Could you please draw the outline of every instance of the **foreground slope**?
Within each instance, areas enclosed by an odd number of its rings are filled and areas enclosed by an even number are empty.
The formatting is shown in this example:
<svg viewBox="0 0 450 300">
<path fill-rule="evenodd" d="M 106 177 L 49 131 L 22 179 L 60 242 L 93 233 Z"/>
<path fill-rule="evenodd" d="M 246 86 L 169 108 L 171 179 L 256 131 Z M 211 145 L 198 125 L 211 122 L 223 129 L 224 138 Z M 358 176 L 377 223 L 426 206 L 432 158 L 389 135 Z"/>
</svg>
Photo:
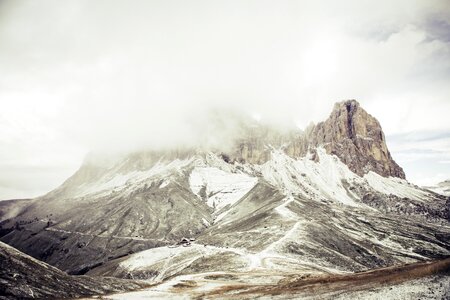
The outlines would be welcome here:
<svg viewBox="0 0 450 300">
<path fill-rule="evenodd" d="M 185 275 L 172 278 L 161 284 L 154 286 L 150 289 L 109 295 L 105 299 L 157 299 L 161 298 L 172 299 L 308 299 L 447 299 L 450 295 L 450 259 L 429 262 L 414 263 L 395 267 L 381 268 L 359 273 L 317 275 L 292 273 L 288 274 L 251 272 L 220 272 Z"/>
<path fill-rule="evenodd" d="M 22 253 L 15 249 L 1 242 L 0 243 L 0 299 L 39 299 L 72 298 L 87 295 L 103 294 L 107 293 L 137 289 L 145 287 L 147 285 L 141 282 L 111 278 L 93 278 L 85 276 L 70 276 L 59 270 Z"/>
</svg>

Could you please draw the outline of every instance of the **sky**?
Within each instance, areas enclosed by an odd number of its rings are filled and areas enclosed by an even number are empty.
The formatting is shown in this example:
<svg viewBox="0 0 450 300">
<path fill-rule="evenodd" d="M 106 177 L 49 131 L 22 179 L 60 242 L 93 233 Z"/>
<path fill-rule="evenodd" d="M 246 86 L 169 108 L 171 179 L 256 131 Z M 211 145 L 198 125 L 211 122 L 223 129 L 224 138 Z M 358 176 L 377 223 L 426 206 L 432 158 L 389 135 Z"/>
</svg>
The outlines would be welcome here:
<svg viewBox="0 0 450 300">
<path fill-rule="evenodd" d="M 363 107 L 381 122 L 392 156 L 405 170 L 407 178 L 415 184 L 428 185 L 450 178 L 450 2 L 445 0 L 347 1 L 217 1 L 213 0 L 195 1 L 94 1 L 0 0 L 0 199 L 24 198 L 38 196 L 55 188 L 78 169 L 87 153 L 170 147 L 205 142 L 220 143 L 220 138 L 214 138 L 210 112 L 237 111 L 280 125 L 294 122 L 300 128 L 325 119 L 330 113 L 334 103 L 346 99 L 357 99 Z"/>
</svg>

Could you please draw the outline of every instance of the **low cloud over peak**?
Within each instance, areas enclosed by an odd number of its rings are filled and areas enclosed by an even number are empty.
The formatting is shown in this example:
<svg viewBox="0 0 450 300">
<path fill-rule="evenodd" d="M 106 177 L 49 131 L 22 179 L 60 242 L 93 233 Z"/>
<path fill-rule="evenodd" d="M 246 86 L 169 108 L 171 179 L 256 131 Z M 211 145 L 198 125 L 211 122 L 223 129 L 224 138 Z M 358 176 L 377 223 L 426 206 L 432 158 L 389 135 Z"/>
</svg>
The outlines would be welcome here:
<svg viewBox="0 0 450 300">
<path fill-rule="evenodd" d="M 121 1 L 4 1 L 0 2 L 0 97 L 2 105 L 0 112 L 0 159 L 9 163 L 43 167 L 53 160 L 60 167 L 53 178 L 27 194 L 34 195 L 45 192 L 60 183 L 78 167 L 87 152 L 101 150 L 118 151 L 140 148 L 157 148 L 198 143 L 221 143 L 221 135 L 209 137 L 219 123 L 225 126 L 225 133 L 233 130 L 234 123 L 225 117 L 221 120 L 209 112 L 235 112 L 247 116 L 255 116 L 282 128 L 294 123 L 303 128 L 312 121 L 316 122 L 326 119 L 335 101 L 353 98 L 358 99 L 363 107 L 379 120 L 388 137 L 395 134 L 430 130 L 449 131 L 450 57 L 449 30 L 450 8 L 447 1 L 351 1 L 278 2 L 274 1 L 189 1 L 135 1 L 128 3 Z M 0 179 L 10 176 L 8 169 L 0 169 Z M 27 179 L 17 175 L 15 182 L 26 185 Z M 16 197 L 10 193 L 0 194 L 0 198 Z"/>
</svg>

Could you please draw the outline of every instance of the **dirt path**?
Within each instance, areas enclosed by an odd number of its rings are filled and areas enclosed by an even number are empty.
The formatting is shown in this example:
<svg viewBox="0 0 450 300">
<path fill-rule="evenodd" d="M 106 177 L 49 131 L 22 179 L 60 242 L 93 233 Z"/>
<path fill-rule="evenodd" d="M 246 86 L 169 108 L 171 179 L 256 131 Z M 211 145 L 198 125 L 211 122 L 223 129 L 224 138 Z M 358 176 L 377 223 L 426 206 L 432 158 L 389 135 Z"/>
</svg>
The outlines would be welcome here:
<svg viewBox="0 0 450 300">
<path fill-rule="evenodd" d="M 239 285 L 232 285 L 224 286 L 209 293 L 207 295 L 212 297 L 220 295 L 224 298 L 227 293 L 233 293 L 231 298 L 238 297 L 252 297 L 252 295 L 263 295 L 267 296 L 292 295 L 312 296 L 327 293 L 345 292 L 354 291 L 366 290 L 386 285 L 393 285 L 412 280 L 438 274 L 446 276 L 450 276 L 450 258 L 429 262 L 422 262 L 398 266 L 377 269 L 365 272 L 337 275 L 319 275 L 308 277 L 297 275 L 282 281 L 274 285 L 249 285 L 245 286 Z"/>
</svg>

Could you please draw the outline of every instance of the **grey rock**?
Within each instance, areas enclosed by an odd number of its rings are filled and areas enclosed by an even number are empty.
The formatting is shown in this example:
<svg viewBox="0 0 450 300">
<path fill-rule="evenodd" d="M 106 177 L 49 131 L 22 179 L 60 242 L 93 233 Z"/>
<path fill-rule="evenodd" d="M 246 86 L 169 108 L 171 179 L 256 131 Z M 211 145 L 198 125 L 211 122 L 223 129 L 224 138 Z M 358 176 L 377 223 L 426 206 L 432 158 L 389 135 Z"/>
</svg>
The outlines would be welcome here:
<svg viewBox="0 0 450 300">
<path fill-rule="evenodd" d="M 370 171 L 372 171 L 386 177 L 391 176 L 401 178 L 406 178 L 403 169 L 393 160 L 387 147 L 385 137 L 379 122 L 372 116 L 362 109 L 356 100 L 349 100 L 340 103 L 336 103 L 330 116 L 327 120 L 316 125 L 310 134 L 310 146 L 323 146 L 329 154 L 333 154 L 339 157 L 352 171 L 361 176 Z"/>
<path fill-rule="evenodd" d="M 102 277 L 74 276 L 70 276 L 58 269 L 42 262 L 36 260 L 5 244 L 0 241 L 0 299 L 52 299 L 73 298 L 83 296 L 104 294 L 113 292 L 126 291 L 142 288 L 148 285 L 143 282 Z"/>
<path fill-rule="evenodd" d="M 393 159 L 387 147 L 385 137 L 379 122 L 362 108 L 356 100 L 349 100 L 336 103 L 328 119 L 316 125 L 312 124 L 303 131 L 296 130 L 284 131 L 277 130 L 260 124 L 251 124 L 243 128 L 242 137 L 235 142 L 234 151 L 225 154 L 230 160 L 243 163 L 260 164 L 264 163 L 270 159 L 270 145 L 277 147 L 282 147 L 287 154 L 295 158 L 304 157 L 309 152 L 314 152 L 314 149 L 320 146 L 325 148 L 329 154 L 333 154 L 339 157 L 352 171 L 361 176 L 371 171 L 386 177 L 392 176 L 405 179 L 405 174 L 403 170 Z"/>
</svg>

